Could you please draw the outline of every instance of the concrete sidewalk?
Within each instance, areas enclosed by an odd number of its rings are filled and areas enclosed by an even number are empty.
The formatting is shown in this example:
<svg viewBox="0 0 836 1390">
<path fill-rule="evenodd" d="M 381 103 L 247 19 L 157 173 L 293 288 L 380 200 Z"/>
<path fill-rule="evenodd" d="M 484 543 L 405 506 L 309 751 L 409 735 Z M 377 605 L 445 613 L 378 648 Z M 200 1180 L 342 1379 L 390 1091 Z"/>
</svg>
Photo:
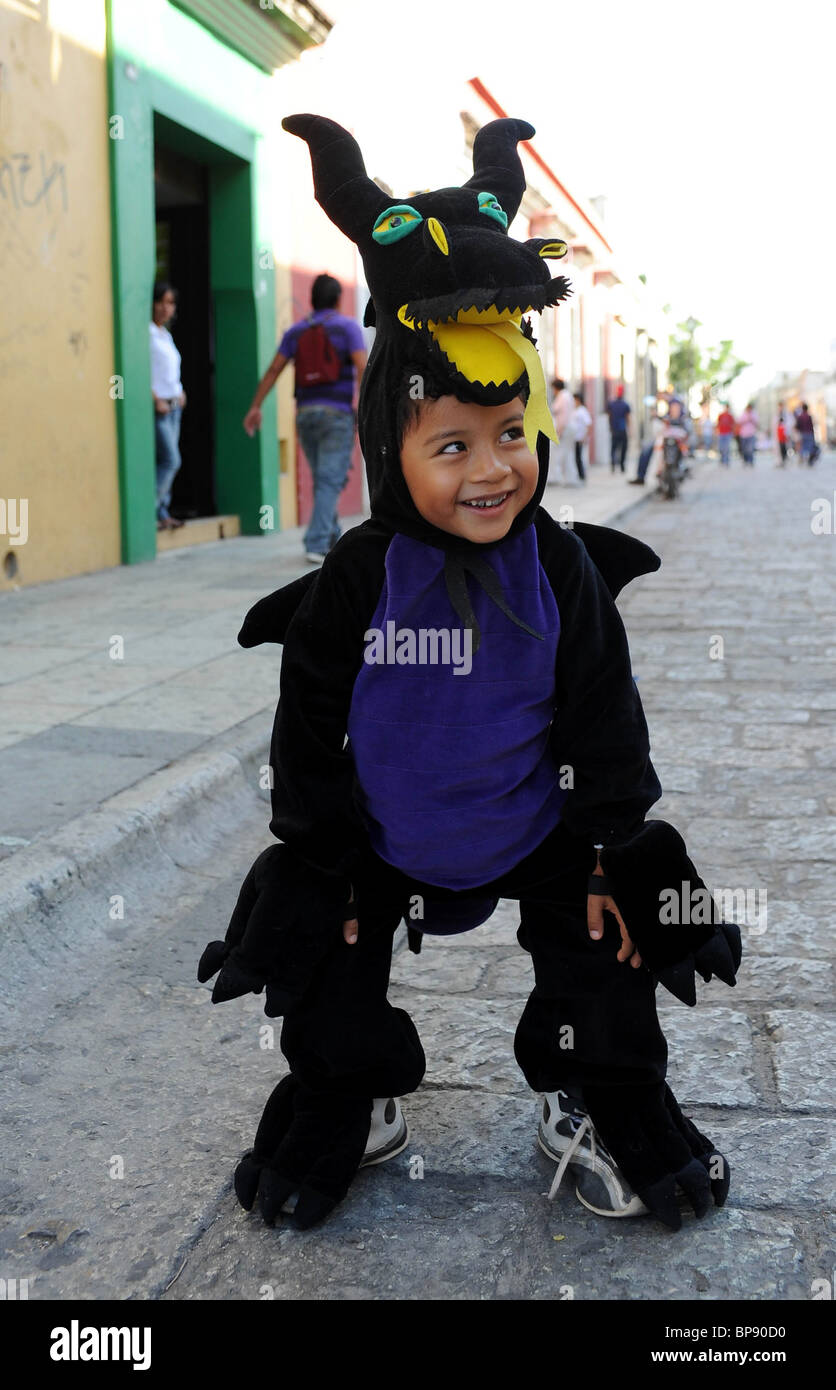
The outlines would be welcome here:
<svg viewBox="0 0 836 1390">
<path fill-rule="evenodd" d="M 271 645 L 243 651 L 235 640 L 246 610 L 259 598 L 306 570 L 300 529 L 265 537 L 240 537 L 161 554 L 154 563 L 113 569 L 0 596 L 0 630 L 3 636 L 0 683 L 0 862 L 0 920 L 25 916 L 68 892 L 89 861 L 111 854 L 159 815 L 169 816 L 177 796 L 192 815 L 198 810 L 191 784 L 201 785 L 211 767 L 222 777 L 224 740 L 232 739 L 244 759 L 265 761 L 278 690 L 280 649 Z M 593 470 L 587 488 L 548 485 L 545 505 L 560 520 L 611 521 L 643 500 L 646 493 L 600 467 Z"/>
</svg>

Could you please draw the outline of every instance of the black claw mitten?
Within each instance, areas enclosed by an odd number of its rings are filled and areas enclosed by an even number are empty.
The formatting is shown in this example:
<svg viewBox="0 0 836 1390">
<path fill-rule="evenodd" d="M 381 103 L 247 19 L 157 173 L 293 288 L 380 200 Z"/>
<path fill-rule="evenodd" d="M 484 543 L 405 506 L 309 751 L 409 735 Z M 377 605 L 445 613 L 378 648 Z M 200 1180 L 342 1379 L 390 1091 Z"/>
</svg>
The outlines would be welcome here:
<svg viewBox="0 0 836 1390">
<path fill-rule="evenodd" d="M 311 1091 L 287 1077 L 267 1103 L 277 1102 L 269 1119 L 266 1110 L 258 1133 L 266 1140 L 268 1128 L 279 1141 L 266 1161 L 259 1161 L 263 1153 L 258 1136 L 253 1153 L 242 1159 L 236 1171 L 236 1194 L 248 1211 L 257 1197 L 262 1217 L 269 1226 L 274 1224 L 287 1200 L 295 1193 L 299 1195 L 290 1218 L 299 1229 L 307 1229 L 325 1218 L 344 1198 L 364 1156 L 371 1123 L 372 1099 Z"/>
<path fill-rule="evenodd" d="M 348 878 L 321 873 L 304 862 L 285 845 L 272 845 L 258 856 L 242 884 L 224 942 L 211 942 L 204 951 L 198 967 L 198 980 L 205 982 L 220 969 L 212 994 L 213 1004 L 267 988 L 265 1013 L 272 1017 L 283 1015 L 306 989 L 319 963 L 340 932 L 351 890 Z"/>
<path fill-rule="evenodd" d="M 681 1227 L 680 1191 L 699 1218 L 705 1214 L 713 1198 L 715 1205 L 722 1206 L 728 1191 L 730 1174 L 726 1159 L 716 1151 L 712 1143 L 682 1114 L 670 1088 L 663 1081 L 647 1086 L 584 1085 L 583 1094 L 592 1122 L 629 1183 L 651 1213 L 675 1231 Z"/>
<path fill-rule="evenodd" d="M 609 881 L 611 893 L 645 965 L 671 993 L 690 1006 L 696 1003 L 695 972 L 708 982 L 714 974 L 733 987 L 743 951 L 739 926 L 722 921 L 714 900 L 687 854 L 685 843 L 677 831 L 664 821 L 647 821 L 628 843 L 601 850 L 601 865 Z"/>
</svg>

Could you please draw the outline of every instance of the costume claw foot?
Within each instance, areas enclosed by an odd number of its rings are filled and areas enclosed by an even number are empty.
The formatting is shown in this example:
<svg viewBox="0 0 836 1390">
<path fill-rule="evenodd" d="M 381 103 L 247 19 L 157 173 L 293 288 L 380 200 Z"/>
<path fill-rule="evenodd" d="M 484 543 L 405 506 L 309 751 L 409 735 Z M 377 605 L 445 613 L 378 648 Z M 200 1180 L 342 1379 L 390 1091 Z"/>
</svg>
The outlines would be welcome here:
<svg viewBox="0 0 836 1390">
<path fill-rule="evenodd" d="M 730 1173 L 728 1162 L 681 1111 L 670 1088 L 664 1082 L 649 1086 L 624 1087 L 584 1085 L 584 1099 L 594 1124 L 633 1189 L 651 1213 L 672 1230 L 681 1229 L 683 1204 L 690 1205 L 698 1219 L 705 1215 L 712 1204 L 723 1206 L 729 1189 Z"/>
<path fill-rule="evenodd" d="M 257 1194 L 260 1212 L 266 1225 L 273 1226 L 283 1207 L 296 1190 L 294 1182 L 284 1178 L 272 1168 L 266 1167 L 261 1171 Z"/>
<path fill-rule="evenodd" d="M 299 1229 L 307 1229 L 323 1219 L 343 1200 L 363 1160 L 370 1131 L 373 1100 L 369 1098 L 314 1092 L 300 1085 L 291 1075 L 280 1081 L 266 1104 L 253 1149 L 242 1157 L 234 1173 L 234 1188 L 240 1205 L 249 1212 L 256 1204 L 266 1224 L 273 1226 L 281 1213 L 288 1215 Z M 297 1200 L 291 1211 L 290 1200 L 296 1193 Z"/>
<path fill-rule="evenodd" d="M 251 1151 L 243 1156 L 235 1170 L 233 1181 L 236 1196 L 241 1206 L 248 1212 L 252 1209 L 258 1188 L 262 1169 L 262 1165 L 255 1159 Z"/>
</svg>

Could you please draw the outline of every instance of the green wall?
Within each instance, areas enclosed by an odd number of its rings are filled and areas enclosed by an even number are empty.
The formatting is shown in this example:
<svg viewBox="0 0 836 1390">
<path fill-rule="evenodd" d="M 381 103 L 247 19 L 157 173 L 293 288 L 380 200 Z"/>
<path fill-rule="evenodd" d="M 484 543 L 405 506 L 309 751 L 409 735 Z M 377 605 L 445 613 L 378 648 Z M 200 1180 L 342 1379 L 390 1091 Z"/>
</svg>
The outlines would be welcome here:
<svg viewBox="0 0 836 1390">
<path fill-rule="evenodd" d="M 109 107 L 112 116 L 122 117 L 121 138 L 110 138 L 112 239 L 116 373 L 123 379 L 124 398 L 117 402 L 122 560 L 130 564 L 156 556 L 155 459 L 148 334 L 155 263 L 154 173 L 154 125 L 166 144 L 209 165 L 210 271 L 216 334 L 215 448 L 217 496 L 220 511 L 238 514 L 244 534 L 261 534 L 259 507 L 270 505 L 278 529 L 278 452 L 274 392 L 265 403 L 262 429 L 250 440 L 240 426 L 258 379 L 275 349 L 275 297 L 272 270 L 259 265 L 259 250 L 270 248 L 265 118 L 267 76 L 165 0 L 107 0 Z"/>
</svg>

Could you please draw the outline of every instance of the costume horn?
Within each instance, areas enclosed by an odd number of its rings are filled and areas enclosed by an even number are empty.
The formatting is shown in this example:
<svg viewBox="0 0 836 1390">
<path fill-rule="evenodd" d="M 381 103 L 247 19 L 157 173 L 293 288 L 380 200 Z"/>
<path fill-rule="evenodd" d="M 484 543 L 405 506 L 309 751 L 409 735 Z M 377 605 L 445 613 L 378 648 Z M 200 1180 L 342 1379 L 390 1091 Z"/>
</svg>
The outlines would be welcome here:
<svg viewBox="0 0 836 1390">
<path fill-rule="evenodd" d="M 325 117 L 302 113 L 285 117 L 282 121 L 282 128 L 308 142 L 313 172 L 315 197 L 331 221 L 358 245 L 368 239 L 376 216 L 393 201 L 368 177 L 360 148 L 353 136 L 337 123 Z"/>
<path fill-rule="evenodd" d="M 474 176 L 462 186 L 493 193 L 506 213 L 509 226 L 517 214 L 526 184 L 525 176 L 516 145 L 521 140 L 527 140 L 534 136 L 536 130 L 527 121 L 511 118 L 500 118 L 488 123 L 476 133 L 473 148 Z"/>
</svg>

